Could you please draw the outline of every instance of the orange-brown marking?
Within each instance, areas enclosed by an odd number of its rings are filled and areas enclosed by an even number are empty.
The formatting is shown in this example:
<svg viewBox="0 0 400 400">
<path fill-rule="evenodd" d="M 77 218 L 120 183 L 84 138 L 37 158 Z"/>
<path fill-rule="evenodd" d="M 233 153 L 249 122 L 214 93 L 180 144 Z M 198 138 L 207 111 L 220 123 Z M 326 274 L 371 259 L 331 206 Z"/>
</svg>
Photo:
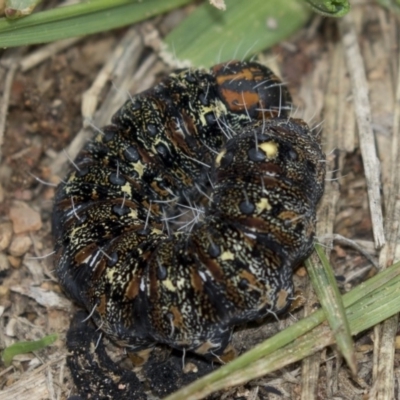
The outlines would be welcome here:
<svg viewBox="0 0 400 400">
<path fill-rule="evenodd" d="M 164 197 L 168 196 L 169 192 L 167 190 L 163 189 L 159 186 L 159 182 L 155 181 L 152 181 L 150 185 L 151 185 L 152 189 L 157 192 L 160 196 L 164 196 Z"/>
<path fill-rule="evenodd" d="M 189 134 L 190 134 L 195 137 L 197 134 L 197 127 L 192 117 L 184 110 L 182 110 L 182 115 L 185 126 Z"/>
<path fill-rule="evenodd" d="M 221 87 L 220 93 L 228 105 L 229 109 L 234 112 L 240 112 L 255 106 L 259 105 L 259 96 L 257 93 L 248 91 L 238 92 L 239 91 L 223 88 Z"/>
<path fill-rule="evenodd" d="M 280 186 L 280 182 L 281 182 L 277 177 L 267 176 L 261 178 L 264 184 L 264 187 L 270 189 Z"/>
<path fill-rule="evenodd" d="M 139 147 L 138 145 L 137 150 L 139 153 L 141 160 L 143 160 L 143 164 L 149 164 L 153 161 L 154 157 L 152 154 L 145 149 L 141 147 Z"/>
<path fill-rule="evenodd" d="M 182 328 L 184 325 L 184 321 L 182 315 L 179 310 L 176 306 L 172 306 L 171 308 L 170 306 L 170 311 L 173 315 L 173 324 L 175 327 Z"/>
<path fill-rule="evenodd" d="M 132 300 L 137 297 L 138 294 L 140 289 L 140 283 L 141 277 L 137 275 L 136 273 L 132 279 L 131 279 L 125 292 L 125 296 L 127 299 Z"/>
<path fill-rule="evenodd" d="M 293 222 L 299 221 L 298 220 L 299 215 L 293 211 L 287 210 L 285 211 L 284 211 L 279 214 L 278 213 L 278 218 L 288 221 Z"/>
<path fill-rule="evenodd" d="M 258 285 L 258 281 L 256 277 L 248 271 L 246 270 L 242 270 L 239 274 L 239 275 L 242 279 L 246 279 L 252 286 L 256 286 Z"/>
<path fill-rule="evenodd" d="M 98 249 L 98 247 L 96 243 L 92 243 L 88 245 L 75 254 L 74 260 L 77 266 L 80 266 L 87 258 L 89 256 L 94 253 L 94 251 Z"/>
<path fill-rule="evenodd" d="M 194 350 L 195 353 L 202 355 L 209 353 L 210 349 L 213 349 L 215 346 L 216 345 L 209 341 L 204 342 L 204 343 Z"/>
<path fill-rule="evenodd" d="M 246 217 L 239 217 L 240 221 L 244 225 L 252 228 L 258 232 L 268 232 L 274 234 L 274 240 L 283 246 L 291 246 L 291 243 L 293 243 L 294 233 L 288 230 L 283 230 L 279 227 L 269 221 L 260 218 Z"/>
<path fill-rule="evenodd" d="M 274 163 L 268 162 L 262 162 L 264 163 L 259 163 L 259 167 L 260 171 L 265 172 L 276 175 L 282 174 L 283 171 L 281 167 L 278 165 Z"/>
<path fill-rule="evenodd" d="M 191 154 L 192 152 L 186 140 L 181 131 L 178 130 L 179 127 L 175 121 L 176 120 L 172 120 L 169 125 L 169 129 L 167 129 L 166 136 L 171 140 L 169 141 L 173 144 L 174 148 L 178 150 L 178 152 L 182 152 L 186 154 Z"/>
<path fill-rule="evenodd" d="M 196 270 L 195 268 L 191 269 L 191 285 L 195 291 L 200 292 L 203 290 L 203 282 L 200 276 Z"/>
<path fill-rule="evenodd" d="M 100 302 L 98 306 L 96 308 L 97 312 L 101 315 L 104 316 L 106 311 L 106 296 L 104 293 L 100 298 Z"/>
<path fill-rule="evenodd" d="M 286 290 L 282 289 L 278 292 L 276 306 L 278 310 L 283 309 L 288 303 L 288 298 L 289 294 Z"/>
<path fill-rule="evenodd" d="M 219 263 L 212 259 L 206 256 L 203 252 L 199 252 L 199 257 L 202 262 L 205 266 L 211 273 L 214 279 L 218 282 L 220 282 L 224 280 L 224 274 L 222 269 Z"/>
<path fill-rule="evenodd" d="M 104 258 L 96 265 L 96 266 L 93 272 L 93 280 L 96 281 L 98 280 L 103 273 L 106 268 L 106 262 Z"/>
<path fill-rule="evenodd" d="M 226 63 L 222 63 L 217 65 L 212 68 L 213 72 L 217 74 L 217 78 L 216 80 L 218 85 L 222 85 L 224 82 L 245 80 L 258 82 L 265 77 L 263 72 L 258 68 L 250 67 L 246 67 L 242 68 L 240 72 L 236 71 L 231 74 L 218 74 L 219 71 L 226 68 Z M 273 76 L 271 73 L 271 81 Z M 234 62 L 231 64 L 234 65 Z"/>
</svg>

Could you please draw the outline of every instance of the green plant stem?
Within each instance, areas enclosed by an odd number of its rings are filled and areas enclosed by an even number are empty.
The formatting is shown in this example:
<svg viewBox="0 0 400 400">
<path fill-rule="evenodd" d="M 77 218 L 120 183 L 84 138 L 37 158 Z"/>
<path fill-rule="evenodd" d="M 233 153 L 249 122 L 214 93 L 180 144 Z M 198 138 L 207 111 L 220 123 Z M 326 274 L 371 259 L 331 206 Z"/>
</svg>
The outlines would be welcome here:
<svg viewBox="0 0 400 400">
<path fill-rule="evenodd" d="M 99 32 L 131 24 L 171 10 L 191 2 L 193 0 L 144 0 L 140 2 L 132 0 L 99 0 L 58 8 L 33 14 L 28 17 L 10 21 L 4 18 L 0 20 L 0 47 L 18 46 L 38 43 L 42 43 Z"/>
</svg>

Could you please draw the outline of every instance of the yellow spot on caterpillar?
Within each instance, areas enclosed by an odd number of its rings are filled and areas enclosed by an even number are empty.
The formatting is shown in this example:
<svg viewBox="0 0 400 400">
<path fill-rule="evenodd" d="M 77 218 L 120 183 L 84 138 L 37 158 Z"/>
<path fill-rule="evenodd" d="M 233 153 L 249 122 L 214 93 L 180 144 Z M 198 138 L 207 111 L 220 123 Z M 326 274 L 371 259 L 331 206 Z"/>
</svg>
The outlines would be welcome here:
<svg viewBox="0 0 400 400">
<path fill-rule="evenodd" d="M 138 218 L 138 214 L 137 210 L 133 209 L 131 209 L 129 215 L 130 218 L 136 219 Z"/>
<path fill-rule="evenodd" d="M 228 112 L 227 108 L 223 102 L 221 101 L 216 101 L 213 108 L 214 116 L 215 114 L 216 119 L 218 119 L 222 116 L 227 114 Z"/>
<path fill-rule="evenodd" d="M 225 261 L 230 260 L 234 260 L 234 254 L 228 250 L 229 251 L 224 251 L 221 255 L 221 257 L 220 255 L 221 260 Z"/>
<path fill-rule="evenodd" d="M 268 141 L 270 142 L 266 142 L 259 144 L 259 148 L 264 152 L 267 157 L 267 158 L 271 159 L 275 158 L 278 154 L 278 144 L 272 141 Z"/>
<path fill-rule="evenodd" d="M 132 192 L 131 190 L 131 186 L 127 181 L 121 188 L 121 190 L 130 196 L 131 196 Z"/>
<path fill-rule="evenodd" d="M 114 275 L 113 277 L 115 270 L 113 269 L 107 269 L 107 270 L 106 274 L 109 282 L 113 282 L 114 278 Z"/>
<path fill-rule="evenodd" d="M 75 180 L 76 176 L 76 172 L 74 170 L 68 178 L 67 182 L 73 182 Z"/>
<path fill-rule="evenodd" d="M 177 280 L 176 285 L 178 288 L 180 290 L 185 287 L 186 280 L 184 279 L 186 278 L 181 278 Z"/>
<path fill-rule="evenodd" d="M 75 228 L 74 228 L 71 232 L 69 236 L 70 236 L 71 239 L 73 239 L 76 234 L 80 231 L 82 230 L 83 226 L 79 226 Z"/>
<path fill-rule="evenodd" d="M 174 292 L 176 291 L 176 287 L 175 287 L 170 279 L 165 279 L 167 280 L 163 280 L 162 283 L 168 290 Z"/>
<path fill-rule="evenodd" d="M 225 105 L 222 101 L 216 101 L 214 105 L 211 107 L 207 107 L 205 106 L 201 108 L 201 112 L 199 112 L 199 118 L 201 126 L 208 126 L 208 123 L 205 117 L 205 115 L 209 113 L 210 112 L 214 113 L 216 119 L 222 118 L 220 117 L 228 113 L 227 109 Z"/>
<path fill-rule="evenodd" d="M 140 162 L 138 162 L 134 164 L 134 169 L 138 174 L 140 178 L 143 176 L 144 171 L 144 167 L 142 163 Z"/>
<path fill-rule="evenodd" d="M 200 124 L 203 126 L 207 126 L 208 125 L 207 121 L 205 117 L 206 114 L 210 112 L 213 112 L 213 109 L 210 107 L 202 107 L 201 111 L 202 111 L 199 115 Z M 193 110 L 192 107 L 191 109 Z"/>
<path fill-rule="evenodd" d="M 269 202 L 267 198 L 262 198 L 257 204 L 256 202 L 257 212 L 260 213 L 265 210 L 270 210 L 272 207 Z"/>
<path fill-rule="evenodd" d="M 222 159 L 225 155 L 226 153 L 226 149 L 224 149 L 217 155 L 216 160 L 216 164 L 217 168 L 219 166 Z"/>
</svg>

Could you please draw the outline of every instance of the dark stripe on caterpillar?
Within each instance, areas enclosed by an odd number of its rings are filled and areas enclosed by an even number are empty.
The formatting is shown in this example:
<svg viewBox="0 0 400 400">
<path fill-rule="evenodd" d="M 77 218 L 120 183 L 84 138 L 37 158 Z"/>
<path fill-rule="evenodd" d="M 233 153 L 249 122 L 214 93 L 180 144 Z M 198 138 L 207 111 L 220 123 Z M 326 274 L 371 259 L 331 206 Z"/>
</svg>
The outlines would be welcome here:
<svg viewBox="0 0 400 400">
<path fill-rule="evenodd" d="M 210 71 L 190 69 L 176 71 L 153 88 L 134 96 L 114 116 L 111 123 L 85 147 L 75 161 L 76 169 L 71 171 L 57 190 L 53 218 L 53 230 L 57 256 L 56 269 L 61 285 L 70 296 L 87 309 L 98 327 L 117 342 L 137 352 L 159 343 L 226 361 L 233 357 L 229 344 L 234 326 L 266 316 L 283 312 L 290 305 L 293 293 L 292 274 L 294 268 L 310 253 L 315 229 L 315 209 L 323 191 L 325 169 L 324 156 L 317 139 L 303 121 L 289 118 L 291 98 L 286 89 L 272 72 L 259 64 L 233 61 L 213 67 Z"/>
</svg>

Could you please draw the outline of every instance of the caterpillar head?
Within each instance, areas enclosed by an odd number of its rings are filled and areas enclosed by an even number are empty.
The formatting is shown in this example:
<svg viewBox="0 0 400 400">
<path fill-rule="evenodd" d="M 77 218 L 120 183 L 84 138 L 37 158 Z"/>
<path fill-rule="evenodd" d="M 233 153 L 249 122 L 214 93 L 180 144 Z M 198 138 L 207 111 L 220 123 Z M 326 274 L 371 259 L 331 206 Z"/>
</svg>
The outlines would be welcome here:
<svg viewBox="0 0 400 400">
<path fill-rule="evenodd" d="M 217 89 L 220 97 L 230 111 L 236 113 L 243 113 L 248 115 L 252 119 L 257 119 L 281 117 L 284 118 L 288 117 L 291 109 L 291 97 L 289 93 L 278 77 L 268 68 L 257 63 L 251 62 L 233 61 L 217 65 L 212 68 L 217 84 Z"/>
</svg>

